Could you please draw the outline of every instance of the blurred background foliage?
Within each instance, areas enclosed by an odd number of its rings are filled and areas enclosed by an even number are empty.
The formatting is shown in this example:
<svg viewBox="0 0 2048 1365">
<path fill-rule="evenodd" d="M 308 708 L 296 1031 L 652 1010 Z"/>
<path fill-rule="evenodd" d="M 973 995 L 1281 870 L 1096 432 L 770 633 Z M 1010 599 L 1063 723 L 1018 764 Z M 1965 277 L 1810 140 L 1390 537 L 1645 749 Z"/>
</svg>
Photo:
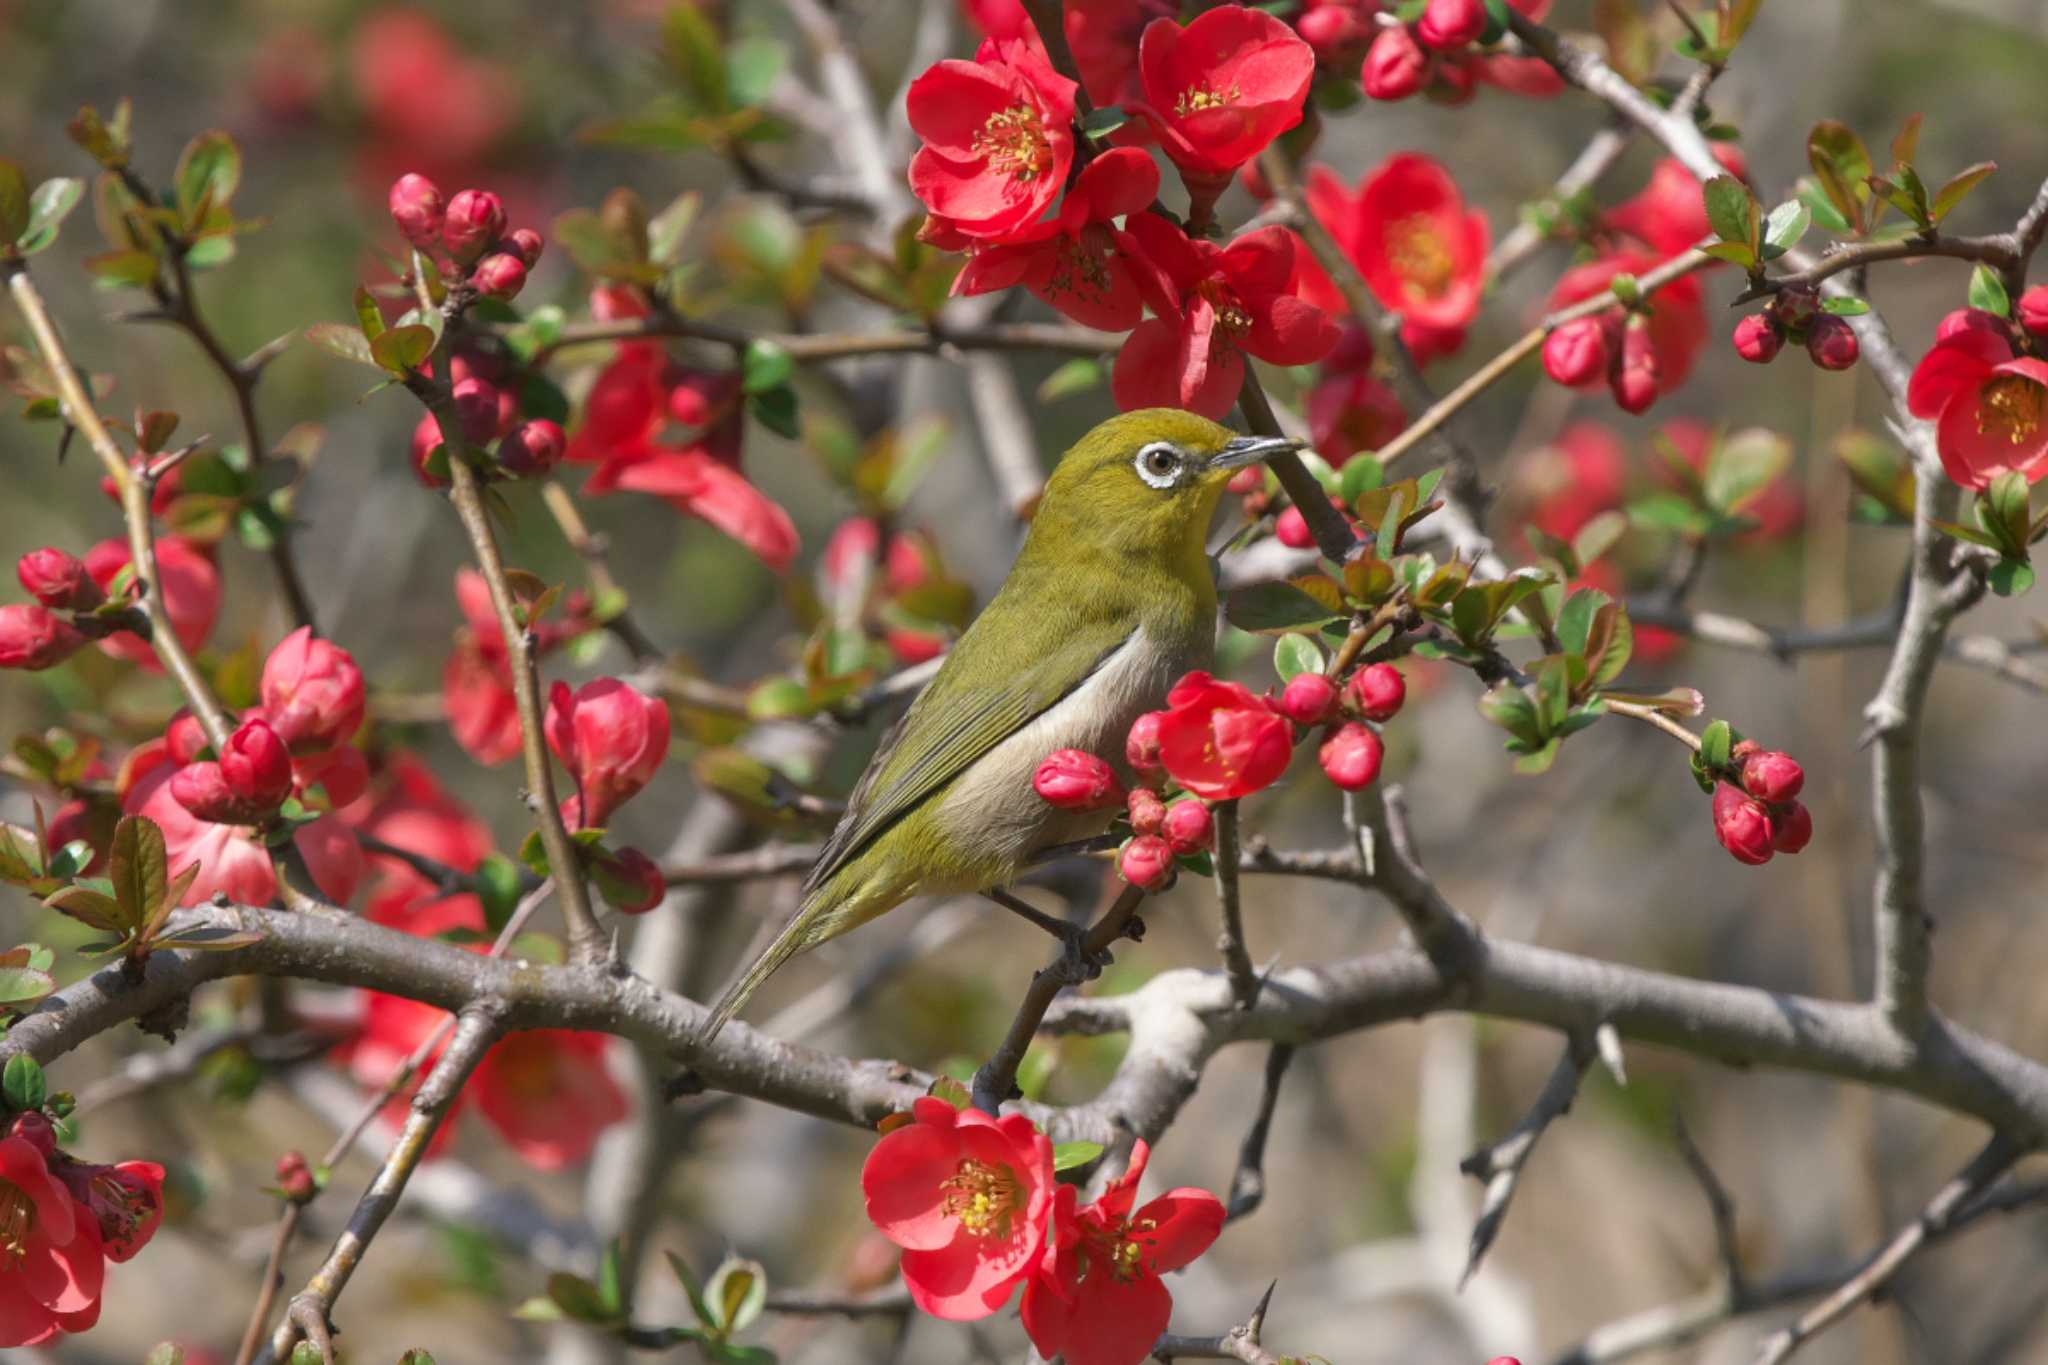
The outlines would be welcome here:
<svg viewBox="0 0 2048 1365">
<path fill-rule="evenodd" d="M 1595 1324 L 1690 1292 L 1713 1273 L 1711 1225 L 1670 1136 L 1679 1112 L 1734 1194 L 1754 1271 L 1847 1260 L 1916 1208 L 1978 1140 L 1953 1118 L 1812 1079 L 1727 1071 L 1701 1059 L 1632 1051 L 1626 1089 L 1600 1074 L 1543 1145 L 1490 1261 L 1461 1296 L 1451 1295 L 1476 1194 L 1454 1163 L 1513 1123 L 1555 1060 L 1548 1034 L 1450 1017 L 1343 1038 L 1297 1059 L 1271 1145 L 1266 1202 L 1176 1287 L 1178 1331 L 1223 1329 L 1280 1277 L 1267 1343 L 1353 1362 L 1542 1359 Z M 626 183 L 657 209 L 688 189 L 705 197 L 691 248 L 727 319 L 766 328 L 876 326 L 872 308 L 823 283 L 791 314 L 746 285 L 747 259 L 802 246 L 802 228 L 713 154 L 599 146 L 578 132 L 645 107 L 674 78 L 658 56 L 662 0 L 387 5 L 325 0 L 0 0 L 0 149 L 39 177 L 87 172 L 62 127 L 79 106 L 134 99 L 139 166 L 160 181 L 194 132 L 230 129 L 248 162 L 238 211 L 269 221 L 199 287 L 214 325 L 238 352 L 348 312 L 350 291 L 392 241 L 382 195 L 400 170 L 501 192 L 515 222 L 546 224 Z M 1642 732 L 1597 726 L 1541 780 L 1514 777 L 1465 677 L 1419 668 L 1388 768 L 1409 790 L 1421 852 L 1453 900 L 1496 932 L 1670 971 L 1832 996 L 1867 988 L 1868 765 L 1854 745 L 1881 654 L 1811 655 L 1789 664 L 1694 644 L 1644 668 L 1645 682 L 1699 686 L 1716 714 L 1802 757 L 1819 835 L 1804 857 L 1746 870 L 1726 859 L 1677 751 Z M 2004 168 L 1965 207 L 1965 232 L 2009 226 L 2043 173 L 2048 21 L 2039 5 L 1775 0 L 1712 95 L 1767 198 L 1805 169 L 1804 130 L 1833 116 L 1881 145 L 1911 112 L 1927 114 L 1920 161 L 1939 175 L 1984 158 Z M 1903 569 L 1904 534 L 1855 524 L 1835 441 L 1850 426 L 1882 434 L 1883 402 L 1868 374 L 1743 366 L 1724 344 L 1735 315 L 1713 308 L 1714 344 L 1688 388 L 1639 419 L 1545 383 L 1532 363 L 1480 400 L 1462 426 L 1504 494 L 1491 529 L 1509 545 L 1567 423 L 1585 417 L 1617 431 L 1645 488 L 1652 434 L 1671 417 L 1776 429 L 1791 441 L 1803 513 L 1788 535 L 1714 553 L 1694 602 L 1777 624 L 1829 624 L 1884 607 Z M 274 1205 L 261 1191 L 278 1151 L 327 1145 L 334 1082 L 255 1086 L 263 1065 L 230 1049 L 188 1083 L 107 1104 L 81 1124 L 91 1155 L 153 1155 L 174 1167 L 175 1214 L 155 1249 L 118 1272 L 102 1327 L 51 1352 L 63 1361 L 132 1361 L 163 1337 L 229 1353 L 253 1295 Z M 404 459 L 416 408 L 313 347 L 295 343 L 272 366 L 258 397 L 270 432 L 319 423 L 321 455 L 300 496 L 298 550 L 325 629 L 354 650 L 379 693 L 432 693 L 458 616 L 450 584 L 468 552 L 446 507 L 416 487 Z M 2040 698 L 1953 668 L 1937 684 L 1927 732 L 1930 880 L 1940 914 L 1935 995 L 1967 1024 L 2035 1054 L 2048 1047 L 2043 970 Z M 383 1236 L 344 1306 L 348 1359 L 384 1362 L 419 1344 L 448 1361 L 541 1358 L 553 1334 L 508 1318 L 554 1263 L 589 1264 L 590 1249 L 533 1230 L 576 1221 L 581 1174 L 536 1175 L 472 1125 L 454 1151 L 479 1186 L 430 1198 Z M 681 1103 L 661 1136 L 682 1158 L 653 1205 L 654 1242 L 708 1268 L 728 1245 L 764 1262 L 775 1285 L 841 1287 L 887 1276 L 856 1194 L 865 1135 L 767 1109 L 700 1098 Z M 643 498 L 587 502 L 642 626 L 716 679 L 742 685 L 790 664 L 802 636 L 777 578 L 720 533 Z M 1807 1352 L 1821 1362 L 2016 1362 L 2048 1358 L 2043 1224 L 2018 1219 L 1974 1234 L 1905 1274 L 1896 1308 L 1863 1315 Z M 1437 155 L 1501 233 L 1568 161 L 1603 113 L 1572 94 L 1540 105 L 1488 91 L 1469 107 L 1370 106 L 1328 116 L 1318 155 L 1350 180 L 1399 148 Z M 970 1063 L 997 1039 L 1041 942 L 1010 918 L 942 907 L 963 925 L 816 1040 L 858 1054 Z M 175 408 L 189 433 L 234 433 L 232 402 L 184 336 L 110 320 L 133 300 L 94 287 L 78 262 L 99 248 L 83 212 L 36 270 L 83 365 L 118 380 L 107 409 Z M 955 365 L 914 357 L 898 424 L 943 422 L 944 446 L 904 512 L 984 601 L 1006 568 L 1017 534 L 989 477 Z M 118 530 L 83 455 L 58 463 L 52 426 L 0 419 L 0 545 L 83 547 Z M 1338 887 L 1260 881 L 1247 899 L 1254 958 L 1309 962 L 1393 941 L 1392 917 Z M 1156 1157 L 1159 1183 L 1226 1188 L 1263 1059 L 1243 1050 L 1220 1058 Z M 83 701 L 131 737 L 173 704 L 160 681 L 123 678 L 92 654 L 65 670 L 0 682 L 0 734 L 40 729 Z M 748 470 L 799 522 L 802 580 L 851 504 L 816 442 L 752 428 Z M 756 1334 L 794 1360 L 961 1360 L 970 1348 L 959 1327 L 779 1319 Z M 1214 909 L 1188 878 L 1098 989 L 1210 959 Z M 769 881 L 692 905 L 690 983 L 704 991 L 792 887 Z M 1933 261 L 1880 271 L 1867 291 L 1912 355 L 1963 294 L 1965 268 Z M 434 723 L 400 731 L 511 847 L 524 827 L 514 775 L 476 767 Z M 268 648 L 286 629 L 261 555 L 224 547 L 229 599 L 213 649 Z M 881 99 L 900 89 L 917 6 L 848 0 L 838 10 Z M 1491 300 L 1451 378 L 1526 327 L 1566 258 L 1551 247 Z M 1330 843 L 1341 831 L 1328 787 L 1306 781 L 1253 802 L 1248 824 L 1286 847 Z M 724 16 L 764 73 L 807 84 L 810 60 L 774 0 L 729 0 Z M 893 922 L 793 965 L 766 994 L 760 1017 L 873 960 L 910 926 Z M 580 564 L 530 494 L 515 491 L 507 558 L 555 581 L 580 581 Z M 1032 1082 L 1053 1100 L 1085 1099 L 1110 1072 L 1116 1039 L 1051 1044 Z M 635 843 L 659 851 L 698 798 L 683 761 L 624 817 Z M 1028 405 L 1046 459 L 1111 408 L 1103 386 Z M 519 303 L 581 309 L 587 281 L 554 243 Z M 802 136 L 758 145 L 760 164 L 793 179 L 842 173 Z M 120 1031 L 56 1070 L 76 1090 L 146 1043 Z M 21 896 L 8 897 L 8 932 L 68 947 L 78 936 Z M 2026 598 L 1974 613 L 1968 629 L 2019 639 L 2041 630 Z M 1663 1359 L 1743 1360 L 1769 1315 Z M 642 1316 L 676 1322 L 681 1292 L 653 1258 Z M 1602 185 L 1608 203 L 1640 187 L 1654 158 L 1637 146 Z M 348 1193 L 322 1202 L 299 1262 L 338 1230 Z M 521 1246 L 446 1211 L 501 1205 Z M 799 381 L 812 430 L 840 414 L 830 389 Z M 1639 535 L 1626 554 L 1652 583 L 1671 546 Z M 857 734 L 821 781 L 843 788 L 869 747 Z M 1027 396 L 1060 361 L 1020 354 L 1014 369 Z M 983 1334 L 1001 1359 L 1016 1359 L 1022 1335 L 999 1318 Z M 1553 24 L 1590 28 L 1591 4 L 1560 0 Z M 562 668 L 620 671 L 615 646 Z M 597 1345 L 555 1342 L 562 1359 L 603 1358 Z M 0 790 L 7 818 L 25 818 L 26 794 Z M 369 1171 L 360 1153 L 338 1178 L 351 1191 Z M 1241 222 L 1253 207 L 1235 191 L 1221 217 Z"/>
</svg>

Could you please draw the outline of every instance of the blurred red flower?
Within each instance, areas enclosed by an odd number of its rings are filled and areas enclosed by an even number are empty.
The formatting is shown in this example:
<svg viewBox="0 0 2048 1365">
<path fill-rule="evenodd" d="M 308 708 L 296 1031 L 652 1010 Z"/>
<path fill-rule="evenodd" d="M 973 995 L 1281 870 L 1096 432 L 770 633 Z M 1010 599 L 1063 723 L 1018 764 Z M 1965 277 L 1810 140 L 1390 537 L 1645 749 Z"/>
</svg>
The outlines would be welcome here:
<svg viewBox="0 0 2048 1365">
<path fill-rule="evenodd" d="M 1379 449 L 1407 426 L 1407 415 L 1390 386 L 1376 374 L 1372 338 L 1361 326 L 1345 325 L 1339 342 L 1323 363 L 1321 376 L 1309 395 L 1306 408 L 1315 451 L 1334 466 L 1341 467 L 1354 453 Z"/>
<path fill-rule="evenodd" d="M 1112 220 L 1143 211 L 1157 196 L 1160 183 L 1158 168 L 1149 155 L 1136 148 L 1116 148 L 1103 153 L 1083 169 L 1055 217 L 1019 230 L 1005 242 L 977 250 L 953 283 L 955 295 L 977 295 L 1021 284 L 1063 314 L 1087 326 L 1114 332 L 1132 329 L 1142 317 L 1143 301 L 1129 266 L 1117 248 Z"/>
<path fill-rule="evenodd" d="M 47 1342 L 64 1333 L 86 1331 L 98 1321 L 105 1266 L 99 1227 L 51 1170 L 43 1150 L 20 1135 L 0 1137 L 0 1347 L 21 1347 Z"/>
<path fill-rule="evenodd" d="M 1305 191 L 1310 208 L 1359 270 L 1383 306 L 1403 317 L 1404 340 L 1420 362 L 1456 351 L 1479 306 L 1490 234 L 1484 214 L 1467 210 L 1461 191 L 1444 166 L 1420 153 L 1397 153 L 1366 176 L 1353 194 L 1323 165 L 1310 169 Z"/>
<path fill-rule="evenodd" d="M 667 755 L 671 734 L 671 719 L 666 704 L 615 678 L 600 678 L 573 690 L 565 682 L 556 682 L 550 694 L 544 729 L 548 746 L 573 774 L 577 787 L 574 827 L 604 827 L 615 809 L 636 794 L 655 776 Z"/>
<path fill-rule="evenodd" d="M 222 600 L 222 583 L 218 568 L 202 548 L 179 536 L 161 536 L 154 542 L 165 608 L 178 641 L 189 652 L 196 651 L 205 643 L 217 619 Z M 85 566 L 102 591 L 109 591 L 117 577 L 134 562 L 126 539 L 111 538 L 94 545 L 84 556 Z M 151 646 L 133 633 L 121 630 L 101 640 L 100 648 L 112 657 L 139 664 L 151 671 L 162 671 Z"/>
<path fill-rule="evenodd" d="M 1958 327 L 1929 350 L 1912 373 L 1908 402 L 1914 415 L 1937 423 L 1937 447 L 1947 475 L 1962 487 L 1983 490 L 2002 474 L 2018 471 L 2031 485 L 2048 476 L 2048 360 L 2017 355 L 2003 336 L 1987 328 Z"/>
</svg>

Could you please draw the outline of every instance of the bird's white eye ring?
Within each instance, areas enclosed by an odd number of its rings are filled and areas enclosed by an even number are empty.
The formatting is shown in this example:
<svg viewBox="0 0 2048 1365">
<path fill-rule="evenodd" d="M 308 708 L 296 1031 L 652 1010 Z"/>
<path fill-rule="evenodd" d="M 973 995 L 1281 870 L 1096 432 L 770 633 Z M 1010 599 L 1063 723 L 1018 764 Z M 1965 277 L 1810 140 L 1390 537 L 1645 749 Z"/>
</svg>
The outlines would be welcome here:
<svg viewBox="0 0 2048 1365">
<path fill-rule="evenodd" d="M 1134 467 L 1142 479 L 1151 487 L 1161 489 L 1172 487 L 1177 481 L 1184 466 L 1185 457 L 1177 447 L 1168 442 L 1154 442 L 1140 448 L 1134 461 Z"/>
</svg>

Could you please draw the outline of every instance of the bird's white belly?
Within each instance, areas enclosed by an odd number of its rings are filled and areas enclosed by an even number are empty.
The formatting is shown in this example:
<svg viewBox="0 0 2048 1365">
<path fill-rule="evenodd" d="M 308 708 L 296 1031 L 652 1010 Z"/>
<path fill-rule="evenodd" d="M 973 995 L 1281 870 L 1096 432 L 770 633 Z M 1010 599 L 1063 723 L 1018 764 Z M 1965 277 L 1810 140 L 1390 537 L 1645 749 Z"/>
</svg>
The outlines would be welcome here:
<svg viewBox="0 0 2048 1365">
<path fill-rule="evenodd" d="M 937 811 L 938 818 L 953 837 L 994 858 L 1020 863 L 1045 846 L 1088 836 L 1104 828 L 1113 812 L 1068 812 L 1045 803 L 1033 792 L 1033 775 L 1045 756 L 1058 749 L 1071 748 L 1100 754 L 1128 778 L 1124 753 L 1127 730 L 1139 715 L 1162 706 L 1168 689 L 1196 660 L 1152 642 L 1142 627 L 1076 690 L 981 758 L 962 775 Z"/>
</svg>

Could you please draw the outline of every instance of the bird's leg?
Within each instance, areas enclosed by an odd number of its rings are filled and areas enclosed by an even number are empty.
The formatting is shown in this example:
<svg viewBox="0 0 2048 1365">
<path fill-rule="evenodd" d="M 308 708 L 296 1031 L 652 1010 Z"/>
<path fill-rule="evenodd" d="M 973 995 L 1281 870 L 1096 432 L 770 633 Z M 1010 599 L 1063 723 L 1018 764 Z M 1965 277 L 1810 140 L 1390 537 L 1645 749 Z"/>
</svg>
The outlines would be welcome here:
<svg viewBox="0 0 2048 1365">
<path fill-rule="evenodd" d="M 1091 956 L 1085 949 L 1086 927 L 1048 915 L 1003 889 L 993 888 L 983 893 L 992 901 L 1059 939 L 1064 946 L 1063 958 L 1053 967 L 1071 984 L 1096 979 L 1113 959 L 1106 950 Z"/>
</svg>

